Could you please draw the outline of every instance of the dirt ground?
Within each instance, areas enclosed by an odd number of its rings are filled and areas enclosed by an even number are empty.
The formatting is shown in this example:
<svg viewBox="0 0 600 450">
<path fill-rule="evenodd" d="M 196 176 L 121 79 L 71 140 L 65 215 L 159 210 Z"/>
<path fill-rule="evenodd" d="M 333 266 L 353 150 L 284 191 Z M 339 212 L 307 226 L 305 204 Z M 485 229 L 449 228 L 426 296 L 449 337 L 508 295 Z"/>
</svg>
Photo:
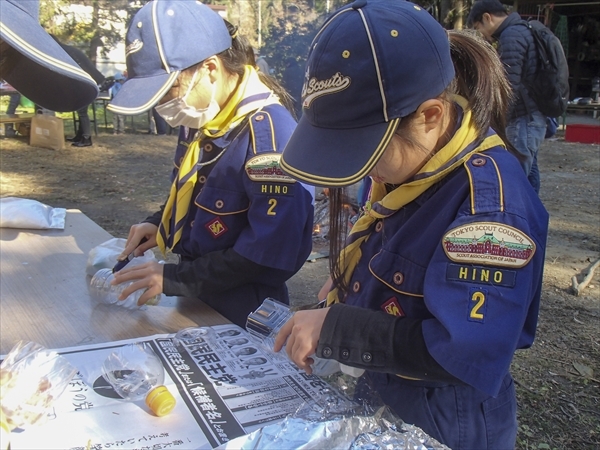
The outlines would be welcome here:
<svg viewBox="0 0 600 450">
<path fill-rule="evenodd" d="M 550 214 L 550 223 L 543 292 L 537 338 L 531 349 L 517 352 L 512 368 L 517 385 L 519 407 L 518 449 L 600 449 L 600 268 L 579 297 L 571 291 L 571 279 L 575 275 L 580 283 L 593 262 L 600 258 L 600 148 L 596 145 L 567 143 L 559 136 L 558 140 L 545 142 L 539 155 L 542 184 L 541 197 Z M 0 139 L 0 195 L 32 198 L 52 206 L 79 209 L 114 236 L 126 238 L 129 227 L 156 210 L 166 197 L 176 137 L 141 134 L 112 135 L 101 133 L 90 147 L 80 149 L 69 146 L 59 151 L 29 147 L 26 138 Z M 312 303 L 327 276 L 327 257 L 306 264 L 289 283 L 292 300 L 297 305 Z M 323 250 L 326 243 L 321 239 L 315 242 L 315 250 Z"/>
</svg>

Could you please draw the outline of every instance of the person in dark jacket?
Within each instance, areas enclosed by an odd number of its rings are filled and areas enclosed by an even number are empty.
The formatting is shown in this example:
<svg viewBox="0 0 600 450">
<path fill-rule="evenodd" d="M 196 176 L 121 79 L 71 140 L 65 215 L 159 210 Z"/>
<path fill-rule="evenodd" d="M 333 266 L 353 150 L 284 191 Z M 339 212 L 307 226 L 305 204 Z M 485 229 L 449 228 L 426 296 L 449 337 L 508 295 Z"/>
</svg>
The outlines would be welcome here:
<svg viewBox="0 0 600 450">
<path fill-rule="evenodd" d="M 103 84 L 105 80 L 104 75 L 97 69 L 92 61 L 87 57 L 83 51 L 73 46 L 62 43 L 54 36 L 52 36 L 72 59 L 99 85 Z M 78 120 L 78 128 L 74 138 L 68 139 L 72 142 L 72 146 L 81 147 L 92 146 L 91 133 L 91 126 L 88 112 L 89 104 L 77 110 Z"/>
<path fill-rule="evenodd" d="M 540 184 L 540 178 L 537 160 L 537 154 L 545 136 L 546 128 L 546 118 L 538 109 L 536 104 L 529 94 L 525 85 L 525 81 L 533 77 L 537 68 L 537 51 L 532 33 L 525 25 L 520 15 L 515 12 L 508 14 L 503 4 L 498 0 L 479 0 L 474 3 L 468 18 L 468 24 L 478 31 L 490 42 L 497 42 L 497 48 L 501 60 L 504 64 L 513 93 L 513 100 L 508 111 L 507 136 L 510 142 L 519 153 L 521 157 L 521 164 L 534 190 L 539 194 Z"/>
<path fill-rule="evenodd" d="M 127 63 L 129 78 L 108 108 L 121 114 L 138 114 L 148 110 L 158 103 L 155 110 L 173 127 L 179 127 L 178 143 L 175 153 L 171 190 L 164 206 L 143 222 L 132 226 L 121 259 L 133 252 L 137 255 L 157 245 L 164 254 L 169 250 L 181 258 L 177 264 L 160 264 L 156 262 L 123 269 L 115 274 L 115 283 L 134 281 L 123 293 L 122 299 L 137 289 L 147 289 L 137 303 L 142 304 L 156 294 L 199 298 L 235 324 L 245 326 L 247 315 L 255 310 L 267 296 L 289 304 L 286 281 L 302 267 L 312 247 L 313 201 L 315 189 L 297 182 L 282 172 L 279 162 L 283 148 L 297 124 L 289 110 L 289 96 L 275 80 L 257 71 L 249 43 L 234 27 L 201 2 L 164 0 L 147 3 L 136 15 L 127 34 Z"/>
</svg>

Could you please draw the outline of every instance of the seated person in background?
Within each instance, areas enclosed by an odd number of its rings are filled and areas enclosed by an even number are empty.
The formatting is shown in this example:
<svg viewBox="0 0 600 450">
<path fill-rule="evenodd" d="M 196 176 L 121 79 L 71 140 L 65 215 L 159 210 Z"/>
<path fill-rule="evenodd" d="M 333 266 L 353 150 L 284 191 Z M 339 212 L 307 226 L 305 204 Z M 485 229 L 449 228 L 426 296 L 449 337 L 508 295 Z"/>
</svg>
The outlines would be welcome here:
<svg viewBox="0 0 600 450">
<path fill-rule="evenodd" d="M 39 23 L 39 0 L 22 1 L 14 0 L 0 0 L 0 53 L 2 57 L 0 64 L 0 77 L 13 86 L 16 90 L 36 104 L 53 111 L 72 111 L 90 103 L 98 95 L 98 87 L 95 81 L 84 71 L 75 62 L 43 28 Z"/>
<path fill-rule="evenodd" d="M 139 289 L 148 289 L 139 299 L 139 305 L 160 292 L 170 296 L 198 297 L 234 323 L 244 328 L 248 314 L 256 309 L 267 296 L 289 304 L 286 281 L 300 269 L 311 251 L 314 190 L 286 176 L 279 168 L 280 153 L 297 123 L 282 102 L 288 104 L 289 96 L 273 79 L 256 71 L 251 48 L 246 39 L 238 35 L 237 28 L 226 22 L 215 12 L 199 2 L 165 1 L 147 3 L 135 16 L 127 33 L 127 63 L 129 78 L 108 108 L 118 114 L 140 114 L 154 106 L 171 127 L 181 126 L 175 156 L 171 191 L 165 204 L 159 211 L 142 222 L 131 227 L 122 259 L 132 252 L 138 255 L 155 246 L 181 256 L 178 264 L 152 263 L 124 269 L 115 274 L 115 283 L 134 281 L 123 293 L 122 298 Z"/>
</svg>

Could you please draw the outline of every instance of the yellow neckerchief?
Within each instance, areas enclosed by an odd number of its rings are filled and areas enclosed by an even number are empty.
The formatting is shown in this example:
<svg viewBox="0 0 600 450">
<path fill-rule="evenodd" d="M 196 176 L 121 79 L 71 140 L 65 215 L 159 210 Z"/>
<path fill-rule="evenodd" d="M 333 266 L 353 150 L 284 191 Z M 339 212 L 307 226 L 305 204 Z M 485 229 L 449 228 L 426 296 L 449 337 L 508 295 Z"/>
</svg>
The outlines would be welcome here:
<svg viewBox="0 0 600 450">
<path fill-rule="evenodd" d="M 401 185 L 388 194 L 383 183 L 374 182 L 368 201 L 365 207 L 365 212 L 353 227 L 348 237 L 348 243 L 341 253 L 339 262 L 346 284 L 350 281 L 354 270 L 361 256 L 360 246 L 367 240 L 370 234 L 369 228 L 376 220 L 391 216 L 401 208 L 415 199 L 436 183 L 445 177 L 457 167 L 464 164 L 473 153 L 483 151 L 496 146 L 506 146 L 496 134 L 487 137 L 478 145 L 472 145 L 477 138 L 477 131 L 471 121 L 471 111 L 467 109 L 467 101 L 463 97 L 453 96 L 452 100 L 458 104 L 463 110 L 463 117 L 461 125 L 449 142 L 424 165 L 410 182 Z M 327 296 L 327 306 L 340 302 L 338 289 L 334 288 Z"/>
<path fill-rule="evenodd" d="M 217 116 L 205 125 L 202 130 L 202 134 L 206 137 L 214 139 L 224 135 L 242 122 L 245 116 L 254 111 L 269 104 L 279 103 L 279 99 L 264 85 L 260 79 L 257 70 L 253 67 L 247 64 L 242 80 L 225 107 L 217 114 Z"/>
<path fill-rule="evenodd" d="M 189 145 L 180 165 L 177 175 L 172 184 L 169 196 L 165 206 L 157 235 L 157 244 L 164 255 L 167 249 L 172 249 L 180 241 L 184 225 L 192 200 L 192 196 L 197 179 L 198 162 L 200 157 L 200 142 L 203 137 L 214 139 L 222 136 L 239 125 L 248 114 L 269 104 L 279 103 L 279 99 L 260 80 L 256 69 L 250 66 L 246 66 L 242 79 L 225 107 L 218 113 L 216 117 L 204 126 L 193 141 Z M 170 228 L 175 218 L 173 230 Z"/>
</svg>

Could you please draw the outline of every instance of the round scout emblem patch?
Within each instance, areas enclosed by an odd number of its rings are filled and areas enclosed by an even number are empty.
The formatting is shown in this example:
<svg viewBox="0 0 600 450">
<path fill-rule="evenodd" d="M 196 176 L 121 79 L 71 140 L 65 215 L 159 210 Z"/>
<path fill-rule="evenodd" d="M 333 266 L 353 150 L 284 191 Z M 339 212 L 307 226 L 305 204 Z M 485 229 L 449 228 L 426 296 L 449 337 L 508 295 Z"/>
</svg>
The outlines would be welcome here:
<svg viewBox="0 0 600 450">
<path fill-rule="evenodd" d="M 279 162 L 282 154 L 273 153 L 257 155 L 256 156 L 248 160 L 244 166 L 249 178 L 253 181 L 268 182 L 266 181 L 274 182 L 295 183 L 295 180 L 287 175 L 280 167 Z"/>
<path fill-rule="evenodd" d="M 474 222 L 455 228 L 447 232 L 442 239 L 442 243 L 445 253 L 451 261 L 474 264 L 483 264 L 519 268 L 525 266 L 532 258 L 535 253 L 536 247 L 532 239 L 520 230 L 500 223 L 492 222 Z"/>
</svg>

